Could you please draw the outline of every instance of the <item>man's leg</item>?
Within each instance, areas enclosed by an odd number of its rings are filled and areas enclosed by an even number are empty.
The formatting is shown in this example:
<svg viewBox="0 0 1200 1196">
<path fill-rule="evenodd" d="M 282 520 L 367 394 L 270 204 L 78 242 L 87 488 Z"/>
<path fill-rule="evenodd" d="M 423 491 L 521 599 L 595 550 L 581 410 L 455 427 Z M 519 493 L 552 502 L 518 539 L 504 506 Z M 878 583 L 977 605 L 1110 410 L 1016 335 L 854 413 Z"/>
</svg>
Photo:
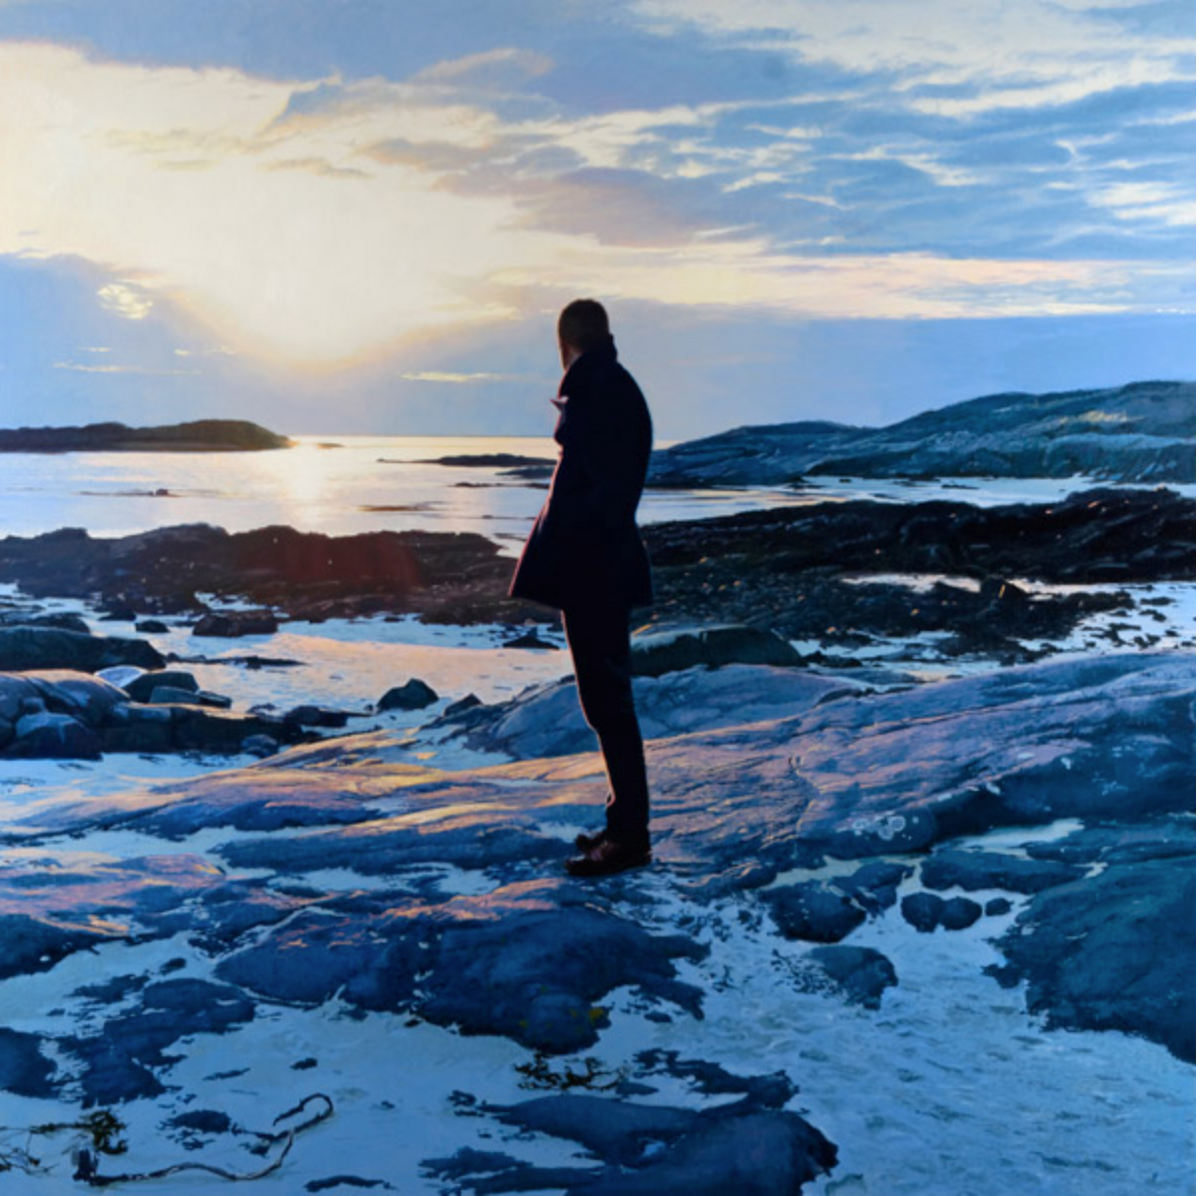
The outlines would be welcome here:
<svg viewBox="0 0 1200 1196">
<path fill-rule="evenodd" d="M 563 622 L 574 665 L 580 702 L 586 720 L 597 735 L 609 778 L 610 794 L 606 815 L 607 831 L 612 838 L 639 847 L 648 844 L 649 800 L 642 739 L 633 699 L 628 611 L 621 608 L 588 606 L 563 612 Z"/>
</svg>

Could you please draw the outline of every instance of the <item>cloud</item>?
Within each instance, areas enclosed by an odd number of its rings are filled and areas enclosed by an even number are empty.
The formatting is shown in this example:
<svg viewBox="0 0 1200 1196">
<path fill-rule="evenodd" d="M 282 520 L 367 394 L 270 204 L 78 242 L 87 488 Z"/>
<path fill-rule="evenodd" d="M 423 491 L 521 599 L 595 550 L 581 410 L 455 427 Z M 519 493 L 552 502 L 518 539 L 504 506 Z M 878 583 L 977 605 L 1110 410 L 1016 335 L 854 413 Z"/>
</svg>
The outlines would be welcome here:
<svg viewBox="0 0 1200 1196">
<path fill-rule="evenodd" d="M 129 374 L 151 376 L 196 376 L 198 371 L 173 368 L 158 368 L 128 364 L 89 364 L 70 361 L 61 361 L 53 363 L 52 369 L 63 370 L 89 374 Z"/>
<path fill-rule="evenodd" d="M 544 75 L 554 68 L 554 61 L 546 55 L 521 48 L 505 47 L 439 62 L 418 72 L 413 81 L 420 83 L 449 83 L 457 86 L 468 85 L 488 85 L 496 87 L 518 85 L 528 79 Z"/>
<path fill-rule="evenodd" d="M 470 384 L 484 382 L 507 382 L 528 380 L 523 376 L 482 372 L 466 373 L 430 370 L 417 372 L 405 373 L 400 376 L 405 380 L 447 384 Z"/>
<path fill-rule="evenodd" d="M 103 308 L 123 318 L 131 320 L 141 320 L 146 318 L 154 307 L 153 302 L 143 289 L 124 282 L 118 282 L 105 285 L 96 292 Z"/>
<path fill-rule="evenodd" d="M 1138 0 L 1113 4 L 1040 0 L 927 0 L 919 5 L 891 0 L 741 0 L 735 5 L 719 0 L 635 0 L 633 11 L 663 33 L 689 24 L 741 45 L 783 52 L 807 64 L 830 64 L 858 76 L 875 74 L 891 80 L 896 102 L 958 118 L 995 108 L 1036 108 L 1123 86 L 1190 78 L 1194 44 L 1186 35 L 1145 33 L 1135 39 L 1121 17 L 1138 6 Z M 931 96 L 929 88 L 963 88 L 963 95 Z"/>
</svg>

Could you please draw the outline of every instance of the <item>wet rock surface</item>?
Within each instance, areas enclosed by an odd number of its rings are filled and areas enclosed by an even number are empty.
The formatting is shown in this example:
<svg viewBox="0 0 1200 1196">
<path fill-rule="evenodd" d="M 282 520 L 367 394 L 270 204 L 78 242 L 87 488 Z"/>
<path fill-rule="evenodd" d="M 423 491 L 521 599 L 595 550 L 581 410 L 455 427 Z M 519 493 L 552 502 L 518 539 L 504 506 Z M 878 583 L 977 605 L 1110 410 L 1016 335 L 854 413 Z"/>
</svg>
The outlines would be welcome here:
<svg viewBox="0 0 1200 1196">
<path fill-rule="evenodd" d="M 742 1076 L 701 1060 L 681 1060 L 677 1051 L 649 1050 L 636 1056 L 635 1071 L 641 1090 L 652 1094 L 660 1074 L 686 1079 L 705 1096 L 738 1096 L 737 1100 L 704 1110 L 583 1095 L 553 1095 L 508 1105 L 483 1105 L 468 1099 L 463 1104 L 473 1113 L 485 1113 L 525 1134 L 536 1133 L 576 1142 L 593 1157 L 587 1164 L 571 1167 L 536 1167 L 501 1152 L 464 1149 L 447 1158 L 429 1158 L 422 1165 L 429 1174 L 461 1183 L 467 1191 L 500 1193 L 560 1187 L 572 1193 L 628 1195 L 673 1192 L 773 1194 L 793 1191 L 837 1165 L 837 1148 L 801 1116 L 782 1108 L 797 1092 L 785 1073 Z"/>
<path fill-rule="evenodd" d="M 1032 900 L 1000 945 L 1009 962 L 994 972 L 1005 983 L 1027 980 L 1030 1009 L 1045 1015 L 1050 1026 L 1078 1029 L 1113 1029 L 1142 1034 L 1164 1045 L 1179 1058 L 1195 1062 L 1195 920 L 1196 898 L 1194 859 L 1190 856 L 1109 865 L 1098 875 L 1041 893 Z"/>
<path fill-rule="evenodd" d="M 808 673 L 799 669 L 729 664 L 713 670 L 697 666 L 659 677 L 635 676 L 633 689 L 644 737 L 657 738 L 725 725 L 763 720 L 796 713 L 831 698 L 860 690 L 854 682 Z M 521 758 L 565 755 L 592 749 L 596 738 L 582 717 L 574 681 L 566 679 L 528 690 L 512 700 L 491 704 L 475 703 L 447 712 L 430 726 L 448 738 L 459 738 L 472 748 Z"/>
<path fill-rule="evenodd" d="M 426 1174 L 469 1191 L 663 1192 L 792 1192 L 837 1164 L 819 1117 L 795 1106 L 789 1075 L 739 1077 L 707 1060 L 647 1051 L 610 1073 L 580 1057 L 674 1023 L 699 1026 L 719 997 L 720 972 L 698 984 L 722 932 L 761 935 L 784 990 L 847 1018 L 887 1018 L 914 952 L 993 932 L 1008 963 L 994 973 L 998 985 L 1025 981 L 1029 1012 L 1054 1027 L 1135 1033 L 1188 1058 L 1195 931 L 1190 822 L 1194 786 L 1193 659 L 1180 653 L 1136 653 L 1051 662 L 885 694 L 790 670 L 741 665 L 671 674 L 694 706 L 738 670 L 805 680 L 807 697 L 785 714 L 650 741 L 654 864 L 588 885 L 561 876 L 576 831 L 595 823 L 607 788 L 596 755 L 530 756 L 535 725 L 509 737 L 516 761 L 449 773 L 421 765 L 389 731 L 296 746 L 253 766 L 34 811 L 5 828 L 15 855 L 0 872 L 0 976 L 44 973 L 107 945 L 168 944 L 186 970 L 121 970 L 75 992 L 89 1010 L 85 1028 L 0 1042 L 0 1074 L 25 1087 L 112 1107 L 170 1096 L 193 1037 L 240 1036 L 276 1011 L 366 1019 L 515 1043 L 539 1097 L 503 1106 L 464 1096 L 462 1121 L 577 1144 L 589 1157 L 549 1167 L 476 1145 L 426 1158 Z M 126 860 L 80 850 L 74 835 L 93 830 L 144 849 Z M 70 678 L 75 706 L 122 706 L 102 680 L 95 695 Z M 291 1051 L 319 1080 L 322 1050 Z M 682 1084 L 706 1098 L 697 1107 L 666 1095 Z M 886 953 L 871 938 L 888 920 L 896 925 Z M 814 1056 L 804 1069 L 837 1066 Z"/>
<path fill-rule="evenodd" d="M 558 880 L 503 885 L 485 898 L 456 897 L 447 902 L 370 907 L 340 916 L 317 914 L 294 919 L 252 949 L 226 957 L 217 968 L 219 976 L 261 996 L 318 1003 L 340 990 L 344 1000 L 366 1009 L 410 1011 L 439 1025 L 457 1025 L 463 1034 L 502 1033 L 525 1045 L 548 1052 L 570 1052 L 594 1044 L 608 1015 L 594 1002 L 615 988 L 630 983 L 699 1014 L 700 992 L 676 981 L 670 960 L 703 953 L 681 936 L 657 937 L 591 902 L 586 892 Z"/>
</svg>

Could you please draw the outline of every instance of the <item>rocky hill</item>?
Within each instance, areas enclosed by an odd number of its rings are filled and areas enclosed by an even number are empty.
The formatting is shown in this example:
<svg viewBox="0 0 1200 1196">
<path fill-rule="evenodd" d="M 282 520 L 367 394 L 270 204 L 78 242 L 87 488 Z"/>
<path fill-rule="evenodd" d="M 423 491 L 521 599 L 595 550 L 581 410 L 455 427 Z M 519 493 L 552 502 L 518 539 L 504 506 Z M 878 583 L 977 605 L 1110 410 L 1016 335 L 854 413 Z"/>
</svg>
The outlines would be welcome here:
<svg viewBox="0 0 1200 1196">
<path fill-rule="evenodd" d="M 134 428 L 118 422 L 104 422 L 80 426 L 0 429 L 0 452 L 135 451 L 255 451 L 291 447 L 292 441 L 247 420 L 207 419 L 176 424 Z"/>
<path fill-rule="evenodd" d="M 1139 382 L 1118 388 L 1037 395 L 1013 393 L 988 396 L 930 411 L 881 429 L 812 421 L 740 428 L 655 453 L 649 483 L 657 487 L 735 486 L 776 486 L 800 482 L 807 476 L 906 477 L 998 476 L 1003 477 L 1069 477 L 1079 474 L 1121 482 L 1195 482 L 1195 386 L 1192 382 Z"/>
</svg>

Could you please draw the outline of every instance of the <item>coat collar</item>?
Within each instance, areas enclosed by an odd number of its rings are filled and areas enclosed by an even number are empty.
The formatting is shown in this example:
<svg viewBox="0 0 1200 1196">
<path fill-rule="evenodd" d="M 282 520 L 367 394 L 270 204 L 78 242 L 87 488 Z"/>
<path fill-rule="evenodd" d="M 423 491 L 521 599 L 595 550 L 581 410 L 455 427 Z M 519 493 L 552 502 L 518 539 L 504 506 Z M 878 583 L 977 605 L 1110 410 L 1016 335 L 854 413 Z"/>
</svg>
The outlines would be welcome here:
<svg viewBox="0 0 1200 1196">
<path fill-rule="evenodd" d="M 611 334 L 606 344 L 590 349 L 575 360 L 564 374 L 559 386 L 558 395 L 560 400 L 569 394 L 569 384 L 572 379 L 577 379 L 602 366 L 617 362 L 617 350 Z"/>
</svg>

